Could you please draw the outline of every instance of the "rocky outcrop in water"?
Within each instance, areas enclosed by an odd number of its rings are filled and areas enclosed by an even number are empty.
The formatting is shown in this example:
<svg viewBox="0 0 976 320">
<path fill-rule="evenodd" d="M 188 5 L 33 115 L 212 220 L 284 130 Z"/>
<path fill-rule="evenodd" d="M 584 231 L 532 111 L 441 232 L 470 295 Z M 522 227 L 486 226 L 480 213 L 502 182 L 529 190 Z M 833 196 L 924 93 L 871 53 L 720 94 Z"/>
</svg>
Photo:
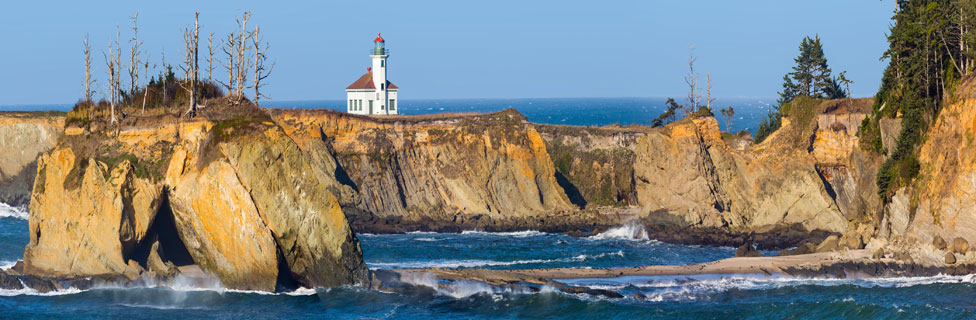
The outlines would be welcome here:
<svg viewBox="0 0 976 320">
<path fill-rule="evenodd" d="M 56 148 L 40 157 L 30 205 L 30 242 L 25 250 L 23 271 L 26 275 L 64 278 L 109 275 L 150 276 L 169 275 L 194 265 L 229 288 L 272 291 L 283 286 L 315 286 L 368 285 L 369 275 L 358 243 L 334 195 L 325 187 L 331 182 L 307 173 L 322 169 L 262 111 L 252 107 L 207 110 L 189 123 L 166 117 L 124 123 L 118 131 L 107 133 L 70 128 Z"/>
</svg>

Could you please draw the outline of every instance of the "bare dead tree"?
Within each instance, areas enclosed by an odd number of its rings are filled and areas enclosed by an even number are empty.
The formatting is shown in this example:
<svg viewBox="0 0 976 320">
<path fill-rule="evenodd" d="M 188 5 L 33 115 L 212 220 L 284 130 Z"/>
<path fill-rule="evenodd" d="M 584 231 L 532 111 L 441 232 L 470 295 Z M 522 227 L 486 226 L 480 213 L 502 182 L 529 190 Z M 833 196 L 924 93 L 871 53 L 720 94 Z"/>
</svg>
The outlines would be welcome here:
<svg viewBox="0 0 976 320">
<path fill-rule="evenodd" d="M 138 28 L 137 26 L 138 12 L 134 16 L 130 17 L 133 22 L 133 36 L 129 41 L 132 45 L 130 52 L 130 62 L 128 70 L 130 81 L 129 92 L 133 94 L 138 86 L 139 88 L 139 68 L 140 64 L 139 57 L 140 53 L 139 49 L 143 43 L 138 40 Z"/>
<path fill-rule="evenodd" d="M 243 99 L 244 91 L 246 87 L 247 77 L 253 62 L 247 52 L 251 49 L 247 44 L 247 40 L 251 38 L 252 33 L 248 32 L 246 26 L 253 13 L 249 11 L 244 11 L 241 18 L 236 19 L 238 26 L 238 35 L 239 39 L 236 42 L 236 65 L 235 70 L 236 80 L 235 92 L 238 103 Z"/>
<path fill-rule="evenodd" d="M 89 120 L 94 119 L 94 108 L 92 104 L 92 95 L 94 94 L 93 85 L 95 81 L 92 76 L 91 71 L 91 46 L 89 42 L 89 34 L 86 33 L 84 40 L 85 69 L 84 92 L 85 101 L 88 105 L 88 116 Z"/>
<path fill-rule="evenodd" d="M 263 38 L 260 34 L 260 29 L 256 26 L 251 36 L 254 53 L 253 82 L 252 86 L 254 90 L 254 103 L 257 105 L 260 98 L 263 97 L 270 99 L 272 98 L 261 93 L 260 90 L 263 86 L 262 81 L 270 76 L 276 63 L 274 60 L 269 67 L 267 64 L 267 52 L 270 47 L 269 43 L 263 43 Z"/>
<path fill-rule="evenodd" d="M 711 94 L 711 90 L 712 86 L 710 78 L 710 73 L 706 73 L 706 80 L 707 84 L 706 89 L 706 108 L 711 112 L 712 110 L 711 105 L 716 99 L 717 98 L 713 98 Z"/>
<path fill-rule="evenodd" d="M 94 81 L 91 74 L 91 46 L 89 42 L 89 35 L 86 33 L 84 40 L 85 69 L 85 73 L 84 92 L 85 102 L 91 103 L 92 99 L 93 92 L 92 88 Z"/>
<path fill-rule="evenodd" d="M 161 91 L 162 103 L 164 105 L 166 105 L 168 101 L 167 102 L 168 87 L 166 83 L 166 79 L 165 77 L 169 74 L 171 66 L 166 63 L 165 47 L 161 51 L 161 59 L 160 63 L 161 63 L 160 67 L 163 68 L 165 74 L 162 74 L 159 80 L 161 84 L 162 93 Z"/>
<path fill-rule="evenodd" d="M 182 73 L 182 79 L 187 80 L 190 78 L 190 73 L 192 70 L 192 32 L 189 26 L 184 26 L 183 31 L 184 48 L 183 53 L 183 59 L 182 63 L 179 68 Z"/>
<path fill-rule="evenodd" d="M 207 70 L 207 81 L 213 81 L 212 78 L 214 56 L 213 37 L 215 33 L 211 32 L 208 37 L 208 50 L 207 65 L 208 63 Z"/>
<path fill-rule="evenodd" d="M 699 102 L 699 95 L 697 85 L 698 80 L 696 75 L 694 71 L 694 64 L 697 59 L 695 58 L 694 53 L 694 43 L 690 47 L 690 53 L 688 61 L 689 65 L 689 74 L 685 77 L 685 81 L 689 88 L 688 98 L 689 104 L 689 110 L 687 111 L 689 114 L 697 110 Z"/>
<path fill-rule="evenodd" d="M 185 82 L 189 85 L 180 84 L 190 95 L 190 105 L 185 113 L 191 116 L 195 114 L 197 107 L 197 90 L 198 68 L 199 23 L 198 22 L 199 12 L 195 12 L 195 21 L 192 31 L 187 27 L 184 32 L 185 54 L 186 58 L 183 69 L 185 76 Z"/>
<path fill-rule="evenodd" d="M 119 35 L 119 29 L 117 25 L 117 32 L 114 43 L 110 40 L 109 47 L 109 53 L 106 55 L 103 51 L 107 69 L 107 73 L 109 77 L 109 91 L 106 95 L 109 100 L 111 109 L 110 118 L 110 123 L 113 124 L 117 122 L 117 119 L 115 115 L 115 109 L 118 102 L 119 92 L 120 62 L 120 52 L 121 50 L 118 43 Z"/>
<path fill-rule="evenodd" d="M 150 62 L 149 64 L 150 55 L 147 51 L 146 59 L 143 63 L 143 78 L 148 80 L 148 72 L 150 68 Z M 142 105 L 142 112 L 144 115 L 148 93 L 150 89 L 149 82 L 147 82 L 144 91 L 144 99 Z M 155 69 L 155 65 L 153 65 L 153 69 Z"/>
<path fill-rule="evenodd" d="M 227 89 L 227 94 L 232 96 L 235 85 L 234 81 L 235 77 L 234 72 L 235 67 L 236 43 L 236 34 L 232 33 L 227 36 L 227 39 L 222 41 L 223 45 L 221 49 L 227 57 L 226 63 L 220 62 L 223 67 L 227 70 L 228 78 L 227 82 L 217 81 Z"/>
</svg>

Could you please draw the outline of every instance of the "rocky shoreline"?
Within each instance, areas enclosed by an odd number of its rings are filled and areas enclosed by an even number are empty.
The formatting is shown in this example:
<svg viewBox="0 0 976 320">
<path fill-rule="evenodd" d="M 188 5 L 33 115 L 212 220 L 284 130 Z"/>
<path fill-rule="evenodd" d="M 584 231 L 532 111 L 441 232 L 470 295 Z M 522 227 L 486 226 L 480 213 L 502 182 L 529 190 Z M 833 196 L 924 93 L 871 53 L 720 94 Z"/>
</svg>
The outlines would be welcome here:
<svg viewBox="0 0 976 320">
<path fill-rule="evenodd" d="M 30 240 L 19 276 L 35 276 L 50 280 L 137 273 L 150 278 L 178 273 L 176 269 L 193 264 L 232 288 L 273 291 L 280 286 L 368 285 L 369 279 L 355 233 L 456 232 L 471 230 L 502 232 L 532 230 L 585 237 L 624 225 L 638 224 L 644 237 L 686 245 L 746 246 L 795 254 L 828 251 L 864 250 L 871 242 L 884 243 L 889 257 L 916 266 L 911 257 L 927 257 L 915 267 L 873 262 L 863 265 L 875 274 L 928 274 L 950 260 L 944 253 L 918 253 L 918 244 L 928 242 L 926 230 L 936 230 L 941 237 L 969 239 L 970 218 L 956 213 L 952 224 L 943 224 L 933 194 L 905 190 L 884 207 L 876 196 L 874 177 L 882 159 L 861 149 L 856 129 L 871 99 L 806 101 L 808 117 L 784 117 L 782 127 L 759 145 L 745 136 L 723 136 L 714 117 L 689 117 L 661 128 L 635 126 L 581 127 L 532 124 L 513 109 L 487 114 L 447 114 L 380 117 L 358 116 L 330 110 L 289 110 L 214 106 L 190 121 L 171 115 L 134 116 L 108 132 L 104 123 L 91 123 L 57 114 L 0 114 L 0 136 L 8 148 L 28 148 L 30 152 L 0 154 L 0 196 L 15 202 L 30 193 Z M 790 270 L 835 276 L 852 271 L 849 265 Z M 964 272 L 973 260 L 965 251 L 953 257 L 947 272 Z M 954 123 L 973 118 L 969 108 L 939 115 Z M 922 205 L 923 215 L 909 214 L 915 203 Z M 921 160 L 933 161 L 932 146 Z M 33 179 L 30 188 L 16 181 Z M 928 164 L 925 178 L 936 174 Z M 950 136 L 955 127 L 942 125 Z M 68 232 L 56 231 L 69 224 Z"/>
</svg>

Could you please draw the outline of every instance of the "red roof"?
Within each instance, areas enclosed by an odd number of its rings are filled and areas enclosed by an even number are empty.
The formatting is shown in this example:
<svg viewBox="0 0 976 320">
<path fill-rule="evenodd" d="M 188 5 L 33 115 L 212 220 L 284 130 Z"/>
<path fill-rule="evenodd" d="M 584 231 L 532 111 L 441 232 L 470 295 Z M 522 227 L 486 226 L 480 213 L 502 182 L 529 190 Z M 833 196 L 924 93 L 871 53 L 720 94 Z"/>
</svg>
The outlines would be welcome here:
<svg viewBox="0 0 976 320">
<path fill-rule="evenodd" d="M 354 89 L 376 89 L 374 85 L 372 74 L 373 73 L 369 72 L 360 77 L 359 79 L 354 82 L 346 88 L 347 90 Z M 387 80 L 387 89 L 391 90 L 399 88 L 391 82 Z"/>
<path fill-rule="evenodd" d="M 385 41 L 381 36 L 379 32 L 378 35 L 376 39 L 375 38 L 374 42 L 385 42 Z"/>
</svg>

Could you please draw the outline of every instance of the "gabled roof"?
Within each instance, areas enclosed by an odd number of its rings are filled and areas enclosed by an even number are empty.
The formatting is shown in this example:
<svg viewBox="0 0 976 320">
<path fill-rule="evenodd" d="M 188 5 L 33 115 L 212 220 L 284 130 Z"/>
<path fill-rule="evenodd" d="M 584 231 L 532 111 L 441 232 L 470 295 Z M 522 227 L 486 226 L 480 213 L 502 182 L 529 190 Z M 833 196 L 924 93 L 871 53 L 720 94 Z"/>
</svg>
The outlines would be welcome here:
<svg viewBox="0 0 976 320">
<path fill-rule="evenodd" d="M 372 75 L 372 72 L 368 72 L 362 76 L 346 88 L 347 90 L 368 89 L 374 90 L 375 88 Z M 398 89 L 398 87 L 391 82 L 387 80 L 387 88 L 390 90 Z"/>
</svg>

